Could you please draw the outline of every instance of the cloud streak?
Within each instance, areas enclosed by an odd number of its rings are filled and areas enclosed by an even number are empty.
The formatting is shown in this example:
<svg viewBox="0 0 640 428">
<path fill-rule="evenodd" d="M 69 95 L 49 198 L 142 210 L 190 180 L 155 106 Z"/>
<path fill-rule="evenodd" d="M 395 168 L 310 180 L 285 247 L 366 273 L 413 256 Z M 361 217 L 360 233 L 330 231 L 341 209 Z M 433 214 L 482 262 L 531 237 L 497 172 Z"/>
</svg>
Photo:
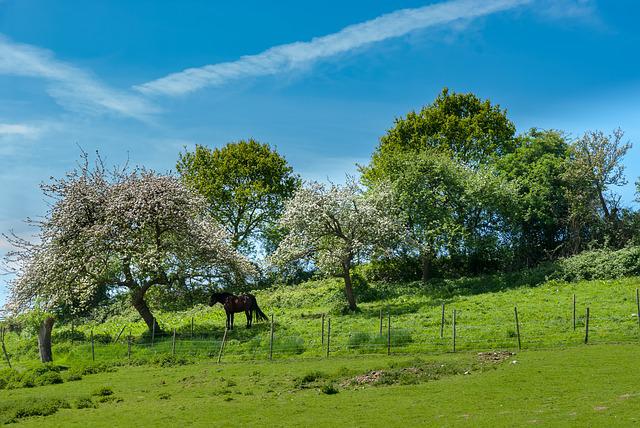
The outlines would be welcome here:
<svg viewBox="0 0 640 428">
<path fill-rule="evenodd" d="M 143 94 L 172 96 L 183 95 L 210 86 L 217 86 L 239 79 L 277 74 L 302 67 L 312 62 L 337 55 L 373 43 L 402 36 L 416 30 L 450 23 L 464 19 L 468 20 L 518 7 L 531 2 L 533 0 L 454 0 L 413 9 L 404 9 L 380 16 L 372 20 L 348 26 L 335 33 L 313 39 L 307 42 L 298 42 L 276 46 L 255 55 L 244 56 L 236 61 L 213 64 L 197 68 L 191 68 L 134 87 Z"/>
<path fill-rule="evenodd" d="M 35 78 L 42 79 L 48 82 L 47 92 L 59 104 L 68 109 L 85 113 L 98 114 L 107 112 L 143 120 L 146 120 L 157 110 L 150 102 L 139 95 L 113 89 L 100 81 L 88 72 L 65 62 L 56 59 L 50 51 L 38 47 L 13 42 L 0 34 L 0 74 Z"/>
</svg>

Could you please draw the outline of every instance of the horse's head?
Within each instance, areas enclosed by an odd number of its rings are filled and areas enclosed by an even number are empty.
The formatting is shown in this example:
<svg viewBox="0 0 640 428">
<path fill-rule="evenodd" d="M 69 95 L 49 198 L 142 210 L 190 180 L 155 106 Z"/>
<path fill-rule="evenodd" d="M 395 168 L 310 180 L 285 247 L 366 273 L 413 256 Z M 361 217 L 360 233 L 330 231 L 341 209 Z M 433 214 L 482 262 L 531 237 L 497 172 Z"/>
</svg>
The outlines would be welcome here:
<svg viewBox="0 0 640 428">
<path fill-rule="evenodd" d="M 224 305 L 224 304 L 226 300 L 229 296 L 233 296 L 229 293 L 224 292 L 222 293 L 212 293 L 210 298 L 209 305 L 209 306 L 213 306 L 217 303 Z"/>
</svg>

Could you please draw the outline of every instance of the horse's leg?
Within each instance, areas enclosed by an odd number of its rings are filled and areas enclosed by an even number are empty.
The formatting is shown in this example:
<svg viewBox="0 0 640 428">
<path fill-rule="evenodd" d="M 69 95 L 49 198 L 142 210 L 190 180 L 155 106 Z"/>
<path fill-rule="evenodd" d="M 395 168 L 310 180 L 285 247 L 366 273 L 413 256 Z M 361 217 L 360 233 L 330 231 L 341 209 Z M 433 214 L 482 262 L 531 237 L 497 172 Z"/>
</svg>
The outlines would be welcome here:
<svg viewBox="0 0 640 428">
<path fill-rule="evenodd" d="M 234 314 L 235 313 L 231 312 L 231 329 L 235 328 L 234 327 Z"/>
<path fill-rule="evenodd" d="M 230 322 L 230 313 L 228 312 L 226 312 L 226 326 L 227 330 L 229 330 L 231 325 Z"/>
<path fill-rule="evenodd" d="M 245 310 L 245 313 L 247 321 L 246 328 L 250 328 L 251 326 L 251 312 L 249 310 Z"/>
</svg>

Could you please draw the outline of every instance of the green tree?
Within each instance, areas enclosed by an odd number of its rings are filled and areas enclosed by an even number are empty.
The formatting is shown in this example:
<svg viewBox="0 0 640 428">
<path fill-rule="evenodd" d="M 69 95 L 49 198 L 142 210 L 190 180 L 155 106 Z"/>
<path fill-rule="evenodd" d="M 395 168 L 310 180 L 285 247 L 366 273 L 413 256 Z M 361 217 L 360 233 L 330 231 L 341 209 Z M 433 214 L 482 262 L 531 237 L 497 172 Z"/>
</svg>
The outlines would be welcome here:
<svg viewBox="0 0 640 428">
<path fill-rule="evenodd" d="M 266 234 L 282 212 L 285 200 L 291 197 L 300 184 L 300 180 L 286 160 L 268 145 L 249 139 L 227 144 L 223 147 L 211 149 L 204 146 L 197 146 L 195 151 L 181 153 L 176 166 L 185 183 L 199 192 L 207 199 L 211 215 L 227 229 L 232 241 L 232 245 L 246 253 L 255 249 L 255 241 L 267 239 L 273 234 Z"/>
<path fill-rule="evenodd" d="M 431 261 L 439 253 L 473 256 L 476 260 L 475 265 L 481 264 L 479 257 L 487 252 L 487 247 L 500 241 L 496 229 L 502 226 L 501 216 L 496 209 L 503 206 L 505 186 L 492 169 L 496 159 L 515 150 L 514 138 L 515 128 L 502 109 L 488 100 L 482 100 L 473 94 L 455 94 L 445 88 L 432 104 L 425 106 L 419 113 L 411 112 L 404 118 L 397 119 L 394 125 L 381 139 L 372 156 L 370 164 L 361 168 L 364 183 L 371 188 L 383 183 L 392 183 L 409 231 L 423 264 L 423 279 L 428 278 Z M 445 252 L 443 242 L 448 242 Z"/>
<path fill-rule="evenodd" d="M 566 182 L 563 178 L 567 169 L 569 154 L 569 143 L 560 131 L 531 129 L 530 131 L 516 138 L 516 149 L 502 158 L 496 163 L 501 175 L 516 185 L 518 192 L 515 207 L 511 217 L 513 232 L 513 241 L 517 258 L 526 265 L 530 266 L 540 262 L 544 257 L 552 258 L 557 254 L 567 238 L 567 223 L 569 206 L 567 198 Z"/>
<path fill-rule="evenodd" d="M 612 188 L 625 185 L 627 181 L 624 172 L 623 158 L 631 147 L 631 143 L 623 142 L 624 134 L 622 130 L 616 128 L 611 135 L 607 135 L 600 131 L 589 131 L 571 144 L 570 163 L 564 176 L 567 183 L 567 197 L 569 201 L 569 215 L 571 246 L 574 253 L 584 249 L 586 244 L 596 242 L 618 245 L 625 245 L 619 239 L 621 211 L 619 195 L 614 192 Z"/>
<path fill-rule="evenodd" d="M 506 111 L 486 100 L 482 100 L 473 94 L 457 94 L 445 88 L 431 104 L 426 106 L 419 112 L 409 112 L 405 118 L 396 119 L 394 125 L 382 138 L 372 157 L 370 165 L 364 170 L 365 180 L 376 181 L 388 179 L 388 175 L 392 172 L 386 164 L 399 152 L 416 152 L 429 148 L 448 154 L 453 158 L 467 165 L 475 168 L 483 164 L 491 163 L 495 158 L 511 152 L 514 148 L 515 125 L 506 117 Z"/>
</svg>

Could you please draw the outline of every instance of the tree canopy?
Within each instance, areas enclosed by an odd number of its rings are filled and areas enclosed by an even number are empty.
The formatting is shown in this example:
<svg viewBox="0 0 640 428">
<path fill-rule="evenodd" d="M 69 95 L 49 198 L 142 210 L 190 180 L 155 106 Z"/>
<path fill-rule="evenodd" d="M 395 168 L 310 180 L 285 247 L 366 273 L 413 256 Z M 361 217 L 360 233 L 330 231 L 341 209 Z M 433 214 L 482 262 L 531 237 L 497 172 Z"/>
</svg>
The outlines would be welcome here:
<svg viewBox="0 0 640 428">
<path fill-rule="evenodd" d="M 248 253 L 255 249 L 255 240 L 265 240 L 273 236 L 269 229 L 281 214 L 285 200 L 291 196 L 300 183 L 299 178 L 284 158 L 268 145 L 250 139 L 227 144 L 221 148 L 212 149 L 200 145 L 192 152 L 181 153 L 177 165 L 177 169 L 186 184 L 196 190 L 206 198 L 211 216 L 226 229 L 231 238 L 231 242 L 234 247 Z"/>
</svg>

